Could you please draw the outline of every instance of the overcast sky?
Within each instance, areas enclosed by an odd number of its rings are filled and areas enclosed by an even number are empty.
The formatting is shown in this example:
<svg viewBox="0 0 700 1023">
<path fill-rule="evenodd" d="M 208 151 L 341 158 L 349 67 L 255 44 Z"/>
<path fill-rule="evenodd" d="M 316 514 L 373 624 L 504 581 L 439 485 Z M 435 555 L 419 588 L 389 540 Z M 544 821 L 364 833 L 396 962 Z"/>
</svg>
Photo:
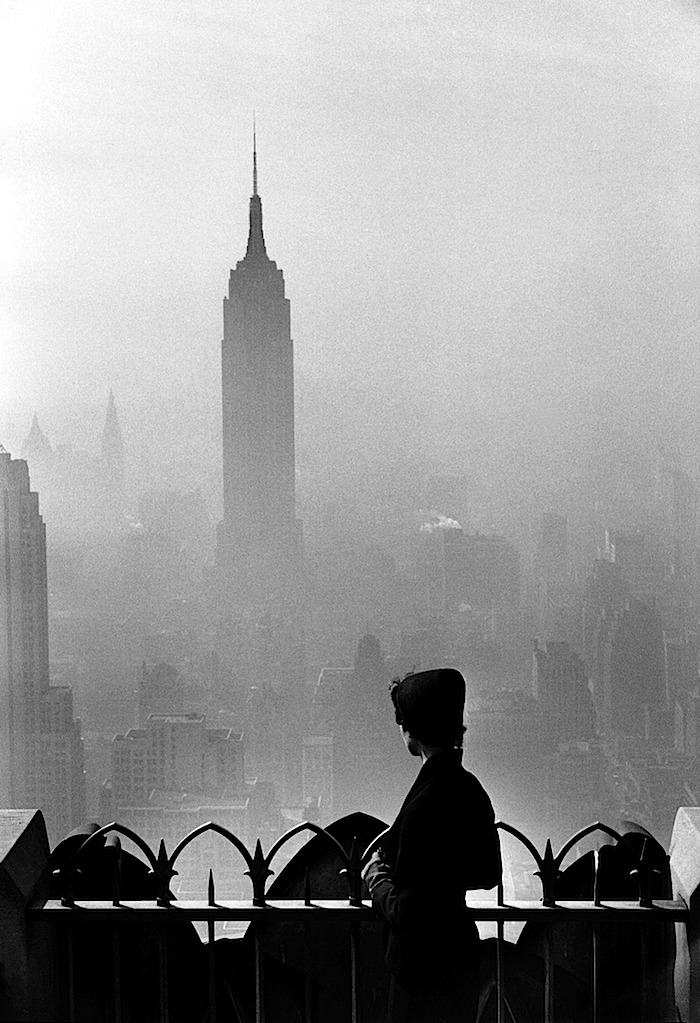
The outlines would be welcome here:
<svg viewBox="0 0 700 1023">
<path fill-rule="evenodd" d="M 230 267 L 244 254 L 251 178 L 250 140 L 253 109 L 257 115 L 260 183 L 269 253 L 285 271 L 295 343 L 301 458 L 322 441 L 321 428 L 362 451 L 369 442 L 412 444 L 429 459 L 469 433 L 498 442 L 503 424 L 524 443 L 544 430 L 572 429 L 603 402 L 632 416 L 667 415 L 681 440 L 694 425 L 699 386 L 698 331 L 700 187 L 700 5 L 679 0 L 448 0 L 366 3 L 332 0 L 193 0 L 164 4 L 159 0 L 5 0 L 0 29 L 2 99 L 0 440 L 15 451 L 35 410 L 54 441 L 75 440 L 113 387 L 127 427 L 148 429 L 165 452 L 182 430 L 216 446 L 222 302 Z M 172 414 L 163 437 L 143 409 L 169 393 L 202 412 L 197 423 Z"/>
</svg>

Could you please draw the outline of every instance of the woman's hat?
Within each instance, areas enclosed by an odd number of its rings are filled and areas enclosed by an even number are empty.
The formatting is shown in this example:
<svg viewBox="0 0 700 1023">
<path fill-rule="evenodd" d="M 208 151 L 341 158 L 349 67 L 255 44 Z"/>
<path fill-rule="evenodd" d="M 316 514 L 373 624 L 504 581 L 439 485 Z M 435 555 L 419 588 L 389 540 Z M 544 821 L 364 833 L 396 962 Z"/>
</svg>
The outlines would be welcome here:
<svg viewBox="0 0 700 1023">
<path fill-rule="evenodd" d="M 433 740 L 443 742 L 446 738 L 460 744 L 463 733 L 463 719 L 466 691 L 465 680 L 459 671 L 453 668 L 442 668 L 407 675 L 403 680 L 396 680 L 391 683 L 390 690 L 395 709 L 397 722 L 419 740 L 426 742 Z"/>
</svg>

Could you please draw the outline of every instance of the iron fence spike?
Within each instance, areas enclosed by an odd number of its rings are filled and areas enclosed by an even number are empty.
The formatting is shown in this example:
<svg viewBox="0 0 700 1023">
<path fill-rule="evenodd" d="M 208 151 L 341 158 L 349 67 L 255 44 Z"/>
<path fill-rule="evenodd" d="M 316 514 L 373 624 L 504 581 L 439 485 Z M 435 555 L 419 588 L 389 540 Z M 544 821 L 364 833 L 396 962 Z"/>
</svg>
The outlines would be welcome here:
<svg viewBox="0 0 700 1023">
<path fill-rule="evenodd" d="M 362 905 L 361 853 L 356 835 L 354 834 L 350 849 L 350 854 L 348 858 L 347 876 L 349 891 L 349 900 L 351 905 L 356 906 Z"/>
<path fill-rule="evenodd" d="M 555 906 L 555 896 L 556 882 L 561 875 L 559 868 L 559 860 L 554 857 L 551 840 L 547 839 L 544 853 L 540 858 L 539 869 L 533 873 L 540 878 L 542 885 L 542 901 L 544 906 L 551 907 Z"/>
<path fill-rule="evenodd" d="M 161 838 L 157 857 L 156 876 L 156 883 L 157 891 L 156 900 L 159 906 L 169 906 L 173 898 L 170 891 L 170 881 L 178 872 L 172 868 L 168 857 L 164 839 Z"/>
<path fill-rule="evenodd" d="M 250 877 L 253 887 L 253 903 L 257 906 L 265 906 L 265 895 L 266 881 L 268 877 L 275 873 L 269 867 L 268 861 L 263 852 L 261 843 L 258 837 L 256 844 L 254 853 L 252 860 L 250 869 L 245 871 L 244 874 Z"/>
</svg>

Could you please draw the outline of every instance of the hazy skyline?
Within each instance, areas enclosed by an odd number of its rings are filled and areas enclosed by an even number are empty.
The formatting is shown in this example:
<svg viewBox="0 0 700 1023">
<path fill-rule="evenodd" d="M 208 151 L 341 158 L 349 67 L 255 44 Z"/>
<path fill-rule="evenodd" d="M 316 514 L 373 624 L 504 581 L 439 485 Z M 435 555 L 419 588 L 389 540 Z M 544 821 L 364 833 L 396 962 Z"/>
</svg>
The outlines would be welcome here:
<svg viewBox="0 0 700 1023">
<path fill-rule="evenodd" d="M 166 461 L 181 444 L 219 466 L 221 303 L 230 269 L 245 250 L 252 111 L 257 113 L 260 175 L 268 250 L 286 275 L 295 347 L 300 468 L 314 450 L 322 461 L 334 451 L 389 458 L 403 449 L 419 460 L 457 462 L 477 444 L 491 445 L 493 459 L 537 458 L 604 410 L 633 428 L 658 422 L 681 447 L 697 438 L 700 157 L 700 15 L 694 3 L 458 3 L 351 5 L 335 3 L 186 3 L 167 9 L 152 0 L 9 4 L 4 13 L 3 207 L 0 441 L 17 455 L 35 409 L 52 441 L 86 444 L 92 420 L 98 438 L 109 389 L 113 387 L 130 444 Z"/>
</svg>

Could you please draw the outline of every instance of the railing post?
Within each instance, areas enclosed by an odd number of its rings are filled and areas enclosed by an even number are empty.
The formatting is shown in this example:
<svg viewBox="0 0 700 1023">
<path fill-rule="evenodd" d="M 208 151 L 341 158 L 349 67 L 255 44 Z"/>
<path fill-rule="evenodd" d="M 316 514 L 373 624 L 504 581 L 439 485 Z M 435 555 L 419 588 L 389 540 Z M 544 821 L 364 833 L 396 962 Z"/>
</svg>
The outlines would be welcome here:
<svg viewBox="0 0 700 1023">
<path fill-rule="evenodd" d="M 676 960 L 674 972 L 675 1000 L 682 1020 L 688 1023 L 700 1023 L 700 807 L 680 807 L 676 814 L 670 846 L 670 863 L 674 897 L 682 899 L 690 910 L 688 925 L 676 924 Z"/>
<path fill-rule="evenodd" d="M 0 809 L 0 967 L 2 971 L 2 984 L 0 988 L 0 1020 L 22 1020 L 35 1021 L 53 1019 L 57 1014 L 57 992 L 52 990 L 50 979 L 52 960 L 51 931 L 45 926 L 29 923 L 27 911 L 32 900 L 46 898 L 48 893 L 48 875 L 49 847 L 43 814 L 37 810 Z"/>
<path fill-rule="evenodd" d="M 207 951 L 209 982 L 209 1023 L 217 1023 L 217 1003 L 215 957 L 215 951 L 214 947 L 216 934 L 214 919 L 210 919 L 207 924 Z M 216 904 L 213 872 L 210 868 L 209 872 L 207 896 L 208 906 L 213 908 Z"/>
</svg>

